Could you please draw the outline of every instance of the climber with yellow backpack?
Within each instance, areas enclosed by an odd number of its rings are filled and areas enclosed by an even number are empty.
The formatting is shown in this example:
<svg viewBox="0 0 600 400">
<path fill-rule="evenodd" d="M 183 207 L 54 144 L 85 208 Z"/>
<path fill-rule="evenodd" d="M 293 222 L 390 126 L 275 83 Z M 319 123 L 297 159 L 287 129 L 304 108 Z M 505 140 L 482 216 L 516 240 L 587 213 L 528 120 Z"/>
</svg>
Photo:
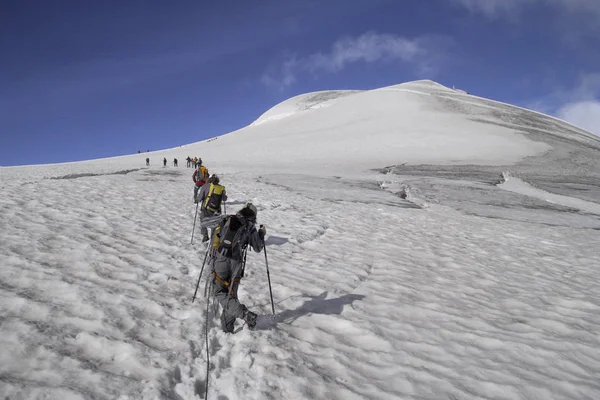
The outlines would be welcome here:
<svg viewBox="0 0 600 400">
<path fill-rule="evenodd" d="M 209 172 L 207 168 L 202 164 L 202 160 L 200 158 L 197 163 L 197 168 L 193 174 L 193 181 L 195 185 L 194 188 L 194 203 L 198 203 L 198 192 L 201 187 L 205 185 L 209 178 Z"/>
<path fill-rule="evenodd" d="M 198 194 L 197 199 L 201 206 L 200 219 L 201 220 L 213 217 L 221 214 L 221 209 L 227 199 L 226 191 L 224 186 L 220 185 L 220 178 L 214 174 L 208 179 L 207 184 L 203 185 Z M 201 232 L 203 236 L 202 242 L 206 242 L 209 240 L 207 227 L 203 226 L 201 222 Z"/>
</svg>

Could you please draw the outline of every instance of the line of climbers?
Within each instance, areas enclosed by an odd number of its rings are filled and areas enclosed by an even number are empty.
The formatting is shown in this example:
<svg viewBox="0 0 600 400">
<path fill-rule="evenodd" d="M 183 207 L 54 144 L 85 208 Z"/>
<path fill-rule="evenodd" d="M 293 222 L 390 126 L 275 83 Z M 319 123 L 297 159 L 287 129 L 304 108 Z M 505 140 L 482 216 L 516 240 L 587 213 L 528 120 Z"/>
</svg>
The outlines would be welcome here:
<svg viewBox="0 0 600 400">
<path fill-rule="evenodd" d="M 202 164 L 202 159 L 198 157 L 194 157 L 193 159 L 188 156 L 186 159 L 186 167 L 190 168 L 191 167 L 196 168 L 194 169 L 198 168 L 198 166 Z"/>
<path fill-rule="evenodd" d="M 198 168 L 198 166 L 202 165 L 202 159 L 198 157 L 194 157 L 193 159 L 188 156 L 186 159 L 186 167 L 190 168 L 191 167 L 196 168 L 194 169 Z M 178 162 L 177 158 L 173 158 L 173 165 L 174 167 L 178 167 Z M 146 156 L 145 163 L 146 161 L 146 166 L 150 166 L 150 158 Z M 165 168 L 167 164 L 167 160 L 165 156 L 163 159 L 163 165 Z"/>
<path fill-rule="evenodd" d="M 177 158 L 174 158 L 173 161 L 173 165 L 174 167 L 178 167 L 178 162 Z M 148 156 L 145 160 L 146 166 L 150 166 L 150 159 Z M 165 168 L 167 164 L 167 160 L 166 158 L 167 157 L 163 158 L 163 165 Z"/>
<path fill-rule="evenodd" d="M 257 209 L 253 204 L 248 203 L 234 215 L 222 215 L 222 210 L 227 197 L 225 187 L 220 184 L 220 178 L 216 175 L 209 176 L 208 170 L 199 158 L 196 169 L 193 174 L 194 188 L 194 201 L 200 208 L 200 215 L 202 239 L 204 243 L 209 242 L 208 228 L 212 228 L 209 254 L 211 258 L 209 262 L 212 266 L 211 271 L 213 282 L 213 294 L 222 307 L 221 320 L 221 327 L 224 332 L 233 333 L 236 318 L 243 319 L 251 330 L 256 326 L 257 314 L 248 310 L 248 308 L 238 300 L 237 293 L 241 279 L 244 275 L 245 261 L 245 256 L 248 245 L 257 253 L 263 251 L 266 229 L 262 224 L 258 230 L 256 227 Z"/>
</svg>

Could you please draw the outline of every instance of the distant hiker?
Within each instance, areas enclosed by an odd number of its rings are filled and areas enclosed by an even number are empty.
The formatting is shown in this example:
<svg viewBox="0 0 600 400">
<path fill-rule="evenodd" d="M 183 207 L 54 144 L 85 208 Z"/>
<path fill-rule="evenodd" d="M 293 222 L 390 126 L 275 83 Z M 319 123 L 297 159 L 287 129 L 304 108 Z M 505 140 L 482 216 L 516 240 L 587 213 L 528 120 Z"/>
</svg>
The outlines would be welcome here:
<svg viewBox="0 0 600 400">
<path fill-rule="evenodd" d="M 193 174 L 193 180 L 195 185 L 194 190 L 194 203 L 198 202 L 197 195 L 198 197 L 198 190 L 205 184 L 209 177 L 209 173 L 207 168 L 199 163 L 196 169 Z"/>
<path fill-rule="evenodd" d="M 201 158 L 197 158 L 194 166 L 196 168 L 198 168 L 199 165 L 202 165 L 202 160 Z"/>
<path fill-rule="evenodd" d="M 212 244 L 215 249 L 212 273 L 214 286 L 214 296 L 223 308 L 221 315 L 221 326 L 224 332 L 233 333 L 236 318 L 244 319 L 250 330 L 256 326 L 257 314 L 248 310 L 246 306 L 240 303 L 237 297 L 237 293 L 240 281 L 244 274 L 244 254 L 249 244 L 256 253 L 261 252 L 264 246 L 264 239 L 267 229 L 262 225 L 257 232 L 256 225 L 257 208 L 249 203 L 235 215 L 226 216 L 215 230 Z"/>
<path fill-rule="evenodd" d="M 167 164 L 167 160 L 166 157 L 164 158 L 163 159 L 163 165 L 165 168 Z"/>
<path fill-rule="evenodd" d="M 187 164 L 186 165 L 187 168 L 191 167 L 192 163 L 191 165 L 192 159 L 188 156 L 186 159 Z"/>
<path fill-rule="evenodd" d="M 221 214 L 222 203 L 226 201 L 227 199 L 226 191 L 224 186 L 220 185 L 220 179 L 217 175 L 213 174 L 208 180 L 206 184 L 201 187 L 197 199 L 201 206 L 200 220 L 212 217 Z M 201 232 L 203 236 L 202 241 L 206 243 L 209 239 L 208 234 L 208 229 L 204 226 L 201 227 Z"/>
<path fill-rule="evenodd" d="M 178 162 L 177 158 L 174 158 L 173 165 L 174 163 L 174 167 L 178 167 Z"/>
<path fill-rule="evenodd" d="M 149 166 L 150 164 L 150 159 L 148 158 L 146 158 L 146 166 Z"/>
<path fill-rule="evenodd" d="M 191 161 L 193 161 L 193 166 L 196 170 L 197 167 L 197 163 L 198 159 L 197 157 L 193 157 L 195 158 Z"/>
</svg>

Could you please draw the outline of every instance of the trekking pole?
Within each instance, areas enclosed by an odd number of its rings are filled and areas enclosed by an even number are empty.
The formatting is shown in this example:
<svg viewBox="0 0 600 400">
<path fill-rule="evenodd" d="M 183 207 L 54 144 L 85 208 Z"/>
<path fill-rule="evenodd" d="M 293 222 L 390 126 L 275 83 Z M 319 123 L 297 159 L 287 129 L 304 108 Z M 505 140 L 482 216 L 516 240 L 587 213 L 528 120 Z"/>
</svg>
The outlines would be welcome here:
<svg viewBox="0 0 600 400">
<path fill-rule="evenodd" d="M 263 250 L 264 251 L 266 267 L 268 280 L 272 309 L 273 314 L 275 314 L 273 298 L 272 291 L 271 283 L 270 279 L 270 275 L 269 271 L 267 254 L 266 245 L 264 245 Z"/>
<path fill-rule="evenodd" d="M 209 251 L 209 247 L 207 247 L 201 269 L 197 283 L 193 297 L 192 302 L 193 303 L 194 303 L 199 286 L 199 285 L 203 271 L 207 258 Z M 209 245 L 210 247 L 210 243 L 209 241 Z"/>
<path fill-rule="evenodd" d="M 208 298 L 210 292 L 211 293 L 212 293 L 212 289 L 211 289 L 214 278 L 212 279 L 208 278 L 205 283 L 204 294 L 204 298 Z M 214 268 L 216 260 L 216 248 L 212 248 L 208 247 L 211 249 L 206 251 L 210 251 L 211 253 L 211 261 L 208 262 L 212 262 L 211 271 L 208 273 L 211 274 L 214 272 Z M 211 246 L 214 241 L 214 230 L 213 232 L 213 236 L 209 242 Z M 214 298 L 214 293 L 213 296 Z"/>
<path fill-rule="evenodd" d="M 209 316 L 210 298 L 208 298 L 207 301 L 206 315 L 205 324 L 205 334 L 206 354 L 206 358 L 207 362 L 206 367 L 206 375 L 205 390 L 204 399 L 207 400 L 208 396 L 209 382 L 210 357 L 209 346 L 209 341 L 208 337 L 209 331 Z"/>
<path fill-rule="evenodd" d="M 195 225 L 197 216 L 198 206 L 199 203 L 197 201 L 196 206 L 195 215 L 194 220 L 192 233 L 191 238 L 191 244 L 193 244 L 193 240 L 195 229 Z"/>
<path fill-rule="evenodd" d="M 244 274 L 246 263 L 247 252 L 247 248 L 248 247 L 244 248 L 243 262 L 241 276 L 242 278 L 244 275 Z"/>
</svg>

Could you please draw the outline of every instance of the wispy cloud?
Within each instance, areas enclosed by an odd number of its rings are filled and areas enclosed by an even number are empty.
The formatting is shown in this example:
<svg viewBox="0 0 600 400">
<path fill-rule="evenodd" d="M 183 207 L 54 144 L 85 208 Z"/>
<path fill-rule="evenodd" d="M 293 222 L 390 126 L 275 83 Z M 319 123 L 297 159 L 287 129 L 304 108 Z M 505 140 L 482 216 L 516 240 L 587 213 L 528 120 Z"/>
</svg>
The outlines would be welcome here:
<svg viewBox="0 0 600 400">
<path fill-rule="evenodd" d="M 581 75 L 577 83 L 574 87 L 557 89 L 548 95 L 532 101 L 525 105 L 527 108 L 553 115 L 596 134 L 600 135 L 600 73 L 587 73 Z"/>
<path fill-rule="evenodd" d="M 451 43 L 450 39 L 437 37 L 428 37 L 408 38 L 395 35 L 369 32 L 356 37 L 348 37 L 340 39 L 333 44 L 328 52 L 318 52 L 302 57 L 292 53 L 285 54 L 283 59 L 271 65 L 261 78 L 261 82 L 268 86 L 283 89 L 292 85 L 297 81 L 297 76 L 303 74 L 337 73 L 353 63 L 361 62 L 369 64 L 379 62 L 399 62 L 412 67 L 418 74 L 430 77 L 436 73 L 440 61 L 444 56 L 446 50 Z"/>
<path fill-rule="evenodd" d="M 522 17 L 527 10 L 539 13 L 541 7 L 552 12 L 547 16 L 548 24 L 555 28 L 561 35 L 561 40 L 567 45 L 577 47 L 582 38 L 595 39 L 600 32 L 600 0 L 448 0 L 455 5 L 465 8 L 473 14 L 479 14 L 489 19 L 495 20 L 504 19 L 511 21 L 522 21 Z"/>
<path fill-rule="evenodd" d="M 600 73 L 583 74 L 578 85 L 568 96 L 567 100 L 560 106 L 556 112 L 558 117 L 594 133 L 600 136 Z"/>
<path fill-rule="evenodd" d="M 600 72 L 598 73 L 592 73 L 584 74 L 580 77 L 580 81 L 578 86 L 574 92 L 574 96 L 584 100 L 589 100 L 594 99 L 600 97 Z"/>
<path fill-rule="evenodd" d="M 269 68 L 261 77 L 261 82 L 268 87 L 275 87 L 281 89 L 288 87 L 295 83 L 297 70 L 300 69 L 298 60 L 295 54 L 288 53 L 283 55 L 283 61 L 279 64 L 275 63 L 269 67 Z"/>
<path fill-rule="evenodd" d="M 471 12 L 476 13 L 480 13 L 490 18 L 509 17 L 514 17 L 519 13 L 522 7 L 536 2 L 539 0 L 451 0 L 452 2 L 457 4 L 466 8 Z"/>
<path fill-rule="evenodd" d="M 554 7 L 570 12 L 577 13 L 583 12 L 600 14 L 600 2 L 597 0 L 450 0 L 450 1 L 466 8 L 471 12 L 484 14 L 485 16 L 493 18 L 507 16 L 513 16 L 521 11 L 526 7 L 532 5 L 538 5 Z"/>
<path fill-rule="evenodd" d="M 330 52 L 313 54 L 306 59 L 307 65 L 312 71 L 323 70 L 329 72 L 336 72 L 341 70 L 348 64 L 360 61 L 370 63 L 385 59 L 396 59 L 407 62 L 413 60 L 421 55 L 426 51 L 418 40 L 413 40 L 402 37 L 386 34 L 378 34 L 370 32 L 355 38 L 345 38 L 334 43 Z"/>
<path fill-rule="evenodd" d="M 596 100 L 592 101 L 583 101 L 567 104 L 560 108 L 557 113 L 557 116 L 562 119 L 596 134 L 600 136 L 600 101 Z"/>
</svg>

